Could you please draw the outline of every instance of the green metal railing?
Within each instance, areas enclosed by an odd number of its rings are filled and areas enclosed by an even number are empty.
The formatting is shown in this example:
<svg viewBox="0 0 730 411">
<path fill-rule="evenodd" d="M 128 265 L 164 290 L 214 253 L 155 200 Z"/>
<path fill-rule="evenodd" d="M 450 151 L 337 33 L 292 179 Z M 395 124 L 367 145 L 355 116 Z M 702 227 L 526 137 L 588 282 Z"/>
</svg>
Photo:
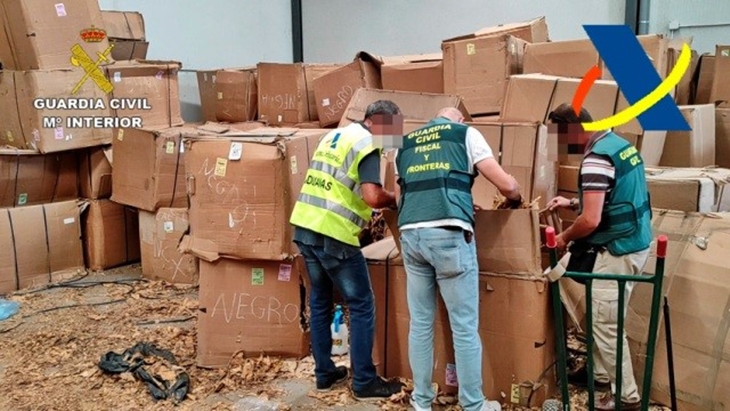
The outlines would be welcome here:
<svg viewBox="0 0 730 411">
<path fill-rule="evenodd" d="M 653 291 L 645 367 L 642 387 L 641 410 L 647 411 L 649 406 L 650 394 L 658 328 L 659 312 L 662 299 L 662 287 L 667 244 L 667 237 L 663 235 L 657 238 L 657 256 L 655 274 L 651 276 L 623 275 L 619 274 L 601 274 L 565 271 L 562 277 L 585 281 L 586 305 L 586 332 L 588 391 L 589 396 L 588 403 L 589 410 L 594 411 L 595 393 L 594 394 L 593 356 L 592 281 L 597 280 L 617 281 L 619 289 L 618 306 L 618 336 L 617 341 L 615 410 L 621 410 L 622 375 L 625 298 L 625 289 L 627 281 L 652 284 Z M 570 406 L 567 377 L 567 340 L 563 315 L 563 308 L 561 303 L 559 280 L 551 280 L 550 285 L 556 327 L 558 376 L 560 380 L 562 405 L 564 411 L 570 411 Z M 553 269 L 558 265 L 555 231 L 554 227 L 546 227 L 546 244 L 550 251 L 550 264 Z"/>
</svg>

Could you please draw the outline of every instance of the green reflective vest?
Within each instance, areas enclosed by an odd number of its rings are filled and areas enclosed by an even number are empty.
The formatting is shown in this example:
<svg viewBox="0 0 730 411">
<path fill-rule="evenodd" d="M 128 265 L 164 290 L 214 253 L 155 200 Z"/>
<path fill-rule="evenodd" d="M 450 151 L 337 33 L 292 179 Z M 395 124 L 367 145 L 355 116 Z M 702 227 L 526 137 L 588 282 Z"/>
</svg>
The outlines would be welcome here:
<svg viewBox="0 0 730 411">
<path fill-rule="evenodd" d="M 371 219 L 372 210 L 362 199 L 358 169 L 359 162 L 367 155 L 378 149 L 373 146 L 371 133 L 358 123 L 353 123 L 341 129 L 333 130 L 321 139 L 311 161 L 304 183 L 290 219 L 290 224 L 305 228 L 348 244 L 359 247 L 359 234 Z"/>
<path fill-rule="evenodd" d="M 475 175 L 470 173 L 466 144 L 466 133 L 469 126 L 449 121 L 444 118 L 436 118 L 423 127 L 403 137 L 403 146 L 399 151 L 396 161 L 399 177 L 398 182 L 402 192 L 398 222 L 399 226 L 415 223 L 453 218 L 473 224 L 473 204 L 471 190 Z"/>
<path fill-rule="evenodd" d="M 586 238 L 581 240 L 591 244 L 605 246 L 612 255 L 623 255 L 648 249 L 652 240 L 651 213 L 650 201 L 645 176 L 645 170 L 643 161 L 637 149 L 630 143 L 612 132 L 611 131 L 595 143 L 589 152 L 610 157 L 615 169 L 615 186 L 604 206 L 600 224 L 593 233 Z M 580 204 L 583 204 L 582 176 L 579 176 L 579 192 Z"/>
</svg>

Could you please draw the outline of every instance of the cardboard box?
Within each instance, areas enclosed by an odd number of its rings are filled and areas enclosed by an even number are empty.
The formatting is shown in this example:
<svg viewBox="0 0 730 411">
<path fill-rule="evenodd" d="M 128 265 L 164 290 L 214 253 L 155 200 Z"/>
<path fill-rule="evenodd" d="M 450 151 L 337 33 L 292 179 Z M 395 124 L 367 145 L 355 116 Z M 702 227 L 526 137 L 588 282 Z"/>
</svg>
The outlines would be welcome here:
<svg viewBox="0 0 730 411">
<path fill-rule="evenodd" d="M 485 271 L 496 274 L 525 278 L 542 278 L 542 272 L 540 230 L 540 221 L 537 209 L 520 209 L 518 210 L 480 210 L 475 213 L 475 239 L 477 246 L 477 259 L 480 271 Z"/>
<path fill-rule="evenodd" d="M 135 11 L 121 11 L 103 10 L 101 13 L 104 23 L 104 28 L 109 39 L 130 40 L 146 40 L 143 14 Z"/>
<path fill-rule="evenodd" d="M 289 64 L 269 63 L 259 63 L 257 67 L 258 79 L 258 115 L 260 120 L 271 125 L 289 125 L 309 121 L 310 117 L 304 67 L 302 63 Z"/>
<path fill-rule="evenodd" d="M 307 296 L 303 280 L 304 260 L 300 257 L 294 260 L 276 261 L 248 260 L 244 261 L 221 259 L 213 263 L 200 261 L 197 366 L 209 368 L 225 367 L 235 353 L 242 352 L 247 356 L 269 355 L 300 358 L 309 354 L 309 326 L 305 315 Z"/>
<path fill-rule="evenodd" d="M 130 40 L 110 39 L 109 44 L 114 47 L 111 52 L 112 58 L 117 61 L 136 60 L 146 60 L 150 42 L 138 40 Z"/>
<path fill-rule="evenodd" d="M 400 56 L 383 58 L 384 63 L 381 67 L 381 76 L 383 89 L 388 90 L 433 93 L 440 94 L 444 93 L 443 56 L 441 52 L 437 54 L 427 54 L 416 56 Z"/>
<path fill-rule="evenodd" d="M 216 103 L 217 97 L 215 88 L 215 84 L 217 79 L 217 74 L 219 70 L 201 70 L 196 72 L 200 101 L 204 121 L 217 121 L 216 116 Z"/>
<path fill-rule="evenodd" d="M 47 155 L 42 155 L 30 150 L 0 149 L 0 207 L 11 207 L 26 206 L 65 201 L 77 199 L 79 192 L 77 184 L 78 180 L 77 159 L 75 152 L 66 152 Z"/>
<path fill-rule="evenodd" d="M 141 118 L 142 128 L 179 126 L 184 123 L 180 111 L 178 72 L 182 67 L 181 63 L 172 61 L 134 60 L 130 61 L 118 61 L 105 67 L 107 76 L 114 85 L 111 97 L 115 99 L 135 99 L 136 107 L 113 109 L 113 115 L 118 116 L 137 117 Z"/>
<path fill-rule="evenodd" d="M 675 88 L 675 102 L 679 105 L 686 105 L 693 104 L 692 89 L 692 83 L 699 64 L 700 57 L 696 51 L 692 50 L 690 67 L 682 77 L 680 82 Z M 682 50 L 683 45 L 686 44 L 691 47 L 693 38 L 674 38 L 669 41 L 669 46 L 667 53 L 666 75 L 668 76 L 677 63 Z"/>
<path fill-rule="evenodd" d="M 81 229 L 79 220 L 80 208 L 76 200 L 56 203 L 15 208 L 0 209 L 0 292 L 4 293 L 41 285 L 64 279 L 84 271 L 84 263 L 81 238 Z"/>
<path fill-rule="evenodd" d="M 156 280 L 162 280 L 172 283 L 196 284 L 198 280 L 198 261 L 194 256 L 182 254 L 178 250 L 180 241 L 189 228 L 187 208 L 161 208 L 155 213 L 139 211 L 139 235 L 141 242 L 141 257 L 142 273 L 144 277 Z"/>
<path fill-rule="evenodd" d="M 112 191 L 112 149 L 110 145 L 103 147 L 91 148 L 79 153 L 79 185 L 81 197 L 94 200 L 99 199 L 110 198 Z"/>
<path fill-rule="evenodd" d="M 669 211 L 655 213 L 653 224 L 655 237 L 662 234 L 669 236 L 669 244 L 665 266 L 663 293 L 668 299 L 672 324 L 672 337 L 675 379 L 679 409 L 690 411 L 721 410 L 724 404 L 730 403 L 730 393 L 724 388 L 730 386 L 730 347 L 727 343 L 727 303 L 730 299 L 729 274 L 727 266 L 727 250 L 730 245 L 730 222 L 728 213 L 707 215 Z M 647 284 L 636 285 L 632 296 L 626 321 L 627 334 L 635 366 L 636 378 L 640 381 L 643 375 L 652 287 Z M 665 330 L 661 310 L 653 373 L 651 399 L 667 405 L 670 401 Z M 651 256 L 645 270 L 648 274 L 654 274 L 656 249 L 652 247 Z"/>
<path fill-rule="evenodd" d="M 99 53 L 103 53 L 109 46 L 106 36 L 100 41 L 89 41 L 84 39 L 84 33 L 88 30 L 95 28 L 97 33 L 106 26 L 97 0 L 65 0 L 61 2 L 53 0 L 12 0 L 3 2 L 2 13 L 0 20 L 0 63 L 5 70 L 30 70 L 68 68 L 73 70 L 80 80 L 83 75 L 83 69 L 71 66 L 72 46 L 79 44 L 91 59 L 96 61 Z"/>
<path fill-rule="evenodd" d="M 715 55 L 704 54 L 700 58 L 698 66 L 696 70 L 697 74 L 693 104 L 708 104 L 712 103 L 710 97 L 713 85 L 715 74 Z"/>
<path fill-rule="evenodd" d="M 485 138 L 499 164 L 510 174 L 516 178 L 525 198 L 531 201 L 538 200 L 538 206 L 542 208 L 555 196 L 557 190 L 556 186 L 558 169 L 557 154 L 557 135 L 547 133 L 547 127 L 536 123 L 504 122 L 485 122 L 478 123 L 472 122 L 466 123 L 476 128 Z M 472 193 L 475 204 L 485 209 L 491 209 L 499 193 L 496 187 L 482 175 L 478 174 L 472 187 Z M 426 121 L 404 121 L 404 133 L 409 133 L 416 129 L 424 126 Z M 395 170 L 385 176 L 387 186 L 395 187 Z"/>
<path fill-rule="evenodd" d="M 522 73 L 522 58 L 526 42 L 517 37 L 509 35 L 495 35 L 454 41 L 447 41 L 442 44 L 443 60 L 444 90 L 446 94 L 458 95 L 463 98 L 471 114 L 485 114 L 498 113 L 502 108 L 505 89 L 510 76 Z"/>
<path fill-rule="evenodd" d="M 654 208 L 692 212 L 701 212 L 705 213 L 730 211 L 730 170 L 719 168 L 709 168 L 705 169 L 693 168 L 647 168 L 647 183 L 651 198 L 651 206 Z"/>
<path fill-rule="evenodd" d="M 502 399 L 502 393 L 515 393 L 505 401 L 525 405 L 537 406 L 556 392 L 555 372 L 551 370 L 555 356 L 554 349 L 554 332 L 547 284 L 542 280 L 529 280 L 484 273 L 479 274 L 479 332 L 482 344 L 482 373 L 484 394 L 491 399 Z M 413 378 L 408 360 L 408 340 L 410 317 L 406 296 L 406 275 L 402 265 L 398 263 L 387 264 L 387 317 L 386 376 Z M 453 394 L 458 390 L 453 342 L 448 316 L 443 299 L 438 295 L 434 325 L 434 363 L 433 378 L 441 390 Z M 539 384 L 532 395 L 533 382 Z M 370 264 L 377 269 L 386 265 Z"/>
<path fill-rule="evenodd" d="M 163 129 L 118 129 L 113 141 L 114 165 L 112 172 L 112 201 L 152 212 L 161 207 L 187 207 L 185 178 L 185 147 L 181 144 L 183 132 L 197 132 L 197 129 L 189 127 L 174 127 Z"/>
<path fill-rule="evenodd" d="M 456 37 L 445 40 L 442 42 L 449 42 L 463 40 L 475 39 L 481 37 L 508 34 L 526 41 L 530 43 L 549 42 L 549 37 L 548 28 L 545 17 L 541 16 L 529 21 L 514 23 L 504 24 L 481 29 L 471 34 Z"/>
<path fill-rule="evenodd" d="M 730 45 L 717 45 L 714 62 L 714 77 L 710 94 L 710 104 L 714 104 L 721 108 L 730 108 Z"/>
<path fill-rule="evenodd" d="M 111 120 L 111 115 L 106 94 L 91 81 L 86 81 L 78 90 L 76 94 L 72 94 L 82 76 L 74 68 L 53 70 L 13 71 L 9 70 L 0 71 L 0 95 L 3 99 L 0 103 L 0 144 L 36 150 L 46 153 L 70 150 L 107 144 L 111 143 L 111 132 L 109 128 L 92 127 L 95 121 L 102 121 Z M 77 102 L 72 99 L 83 99 L 86 103 L 93 102 L 91 109 L 76 109 L 71 105 Z M 90 126 L 74 123 L 76 118 L 90 122 Z"/>
<path fill-rule="evenodd" d="M 84 238 L 84 251 L 87 267 L 91 270 L 102 270 L 130 263 L 140 261 L 140 249 L 138 216 L 137 211 L 111 201 L 105 200 L 90 200 L 88 212 L 83 216 Z"/>
<path fill-rule="evenodd" d="M 317 124 L 312 128 L 319 128 L 319 118 L 317 110 L 317 102 L 314 91 L 313 82 L 322 76 L 342 67 L 342 64 L 304 64 L 305 85 L 307 92 L 307 96 L 309 117 L 309 121 Z"/>
<path fill-rule="evenodd" d="M 358 89 L 352 97 L 341 118 L 338 127 L 343 127 L 353 122 L 364 120 L 365 115 L 368 105 L 382 99 L 391 100 L 399 107 L 403 115 L 404 121 L 429 121 L 434 118 L 440 109 L 446 107 L 454 107 L 459 109 L 467 121 L 472 120 L 460 97 L 452 95 L 421 93 L 368 89 Z"/>
<path fill-rule="evenodd" d="M 681 106 L 680 110 L 692 129 L 688 132 L 679 132 L 671 131 L 667 133 L 665 145 L 659 165 L 677 167 L 704 167 L 713 165 L 715 161 L 715 109 L 712 104 L 704 105 Z"/>
<path fill-rule="evenodd" d="M 258 89 L 256 81 L 256 68 L 244 68 L 242 69 L 225 69 L 217 71 L 215 75 L 214 87 L 215 99 L 215 118 L 218 121 L 231 122 L 243 122 L 256 120 L 257 115 L 258 95 Z"/>
<path fill-rule="evenodd" d="M 523 74 L 536 73 L 558 76 L 582 78 L 594 66 L 601 64 L 600 56 L 590 39 L 549 42 L 533 43 L 525 45 L 523 65 Z M 662 78 L 666 76 L 667 66 L 668 40 L 661 35 L 652 34 L 637 36 L 637 38 Z M 603 79 L 613 79 L 604 65 L 603 74 Z M 691 75 L 686 78 L 691 79 Z"/>
<path fill-rule="evenodd" d="M 715 143 L 715 164 L 721 167 L 730 168 L 730 109 L 722 109 L 718 108 L 715 112 L 715 118 L 716 122 L 715 129 L 716 138 Z"/>
<path fill-rule="evenodd" d="M 325 130 L 304 130 L 277 128 L 262 128 L 252 131 L 214 137 L 186 137 L 185 148 L 185 168 L 187 172 L 187 191 L 190 201 L 189 213 L 191 232 L 183 241 L 181 248 L 207 261 L 214 261 L 221 257 L 244 259 L 259 259 L 280 260 L 298 253 L 292 241 L 293 229 L 288 222 L 308 169 L 309 160 Z"/>
<path fill-rule="evenodd" d="M 659 34 L 650 34 L 646 35 L 635 36 L 652 62 L 661 79 L 664 79 L 669 73 L 673 67 L 668 67 L 668 59 L 670 40 L 663 35 Z M 602 79 L 614 80 L 604 61 L 601 61 L 602 75 Z M 677 39 L 673 39 L 673 44 L 677 44 Z"/>
<path fill-rule="evenodd" d="M 319 77 L 311 82 L 315 97 L 320 127 L 325 127 L 339 123 L 356 91 L 360 88 L 382 89 L 382 86 L 379 61 L 368 53 L 359 52 L 353 62 Z"/>
</svg>

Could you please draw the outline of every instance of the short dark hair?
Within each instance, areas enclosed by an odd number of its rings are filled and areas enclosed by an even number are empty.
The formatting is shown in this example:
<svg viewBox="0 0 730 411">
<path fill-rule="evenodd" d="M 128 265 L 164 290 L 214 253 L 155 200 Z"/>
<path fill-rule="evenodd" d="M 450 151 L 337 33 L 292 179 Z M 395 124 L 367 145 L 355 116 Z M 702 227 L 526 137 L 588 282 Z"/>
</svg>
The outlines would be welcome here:
<svg viewBox="0 0 730 411">
<path fill-rule="evenodd" d="M 548 114 L 548 119 L 555 124 L 579 124 L 593 121 L 591 115 L 585 108 L 581 108 L 579 114 L 577 115 L 572 105 L 568 103 L 564 103 Z"/>
<path fill-rule="evenodd" d="M 388 100 L 379 100 L 372 103 L 367 107 L 365 115 L 365 119 L 371 118 L 375 115 L 386 115 L 393 116 L 402 114 L 399 108 L 394 102 Z"/>
</svg>

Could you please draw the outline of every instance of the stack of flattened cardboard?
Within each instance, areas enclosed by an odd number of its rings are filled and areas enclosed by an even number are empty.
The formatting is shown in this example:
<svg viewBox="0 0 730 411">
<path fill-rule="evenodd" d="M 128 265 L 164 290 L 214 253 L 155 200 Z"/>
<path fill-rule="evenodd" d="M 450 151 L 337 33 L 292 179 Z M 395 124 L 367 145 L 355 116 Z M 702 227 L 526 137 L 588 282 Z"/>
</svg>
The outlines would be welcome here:
<svg viewBox="0 0 730 411">
<path fill-rule="evenodd" d="M 260 127 L 249 131 L 230 131 L 214 136 L 186 132 L 183 146 L 185 177 L 181 179 L 183 192 L 189 199 L 189 232 L 182 240 L 179 250 L 200 259 L 200 310 L 198 318 L 198 365 L 208 367 L 226 366 L 231 355 L 239 351 L 257 355 L 263 352 L 272 355 L 300 357 L 309 354 L 308 325 L 304 314 L 306 301 L 305 266 L 292 239 L 293 230 L 288 222 L 294 204 L 302 187 L 311 157 L 320 139 L 328 130 Z"/>
</svg>

